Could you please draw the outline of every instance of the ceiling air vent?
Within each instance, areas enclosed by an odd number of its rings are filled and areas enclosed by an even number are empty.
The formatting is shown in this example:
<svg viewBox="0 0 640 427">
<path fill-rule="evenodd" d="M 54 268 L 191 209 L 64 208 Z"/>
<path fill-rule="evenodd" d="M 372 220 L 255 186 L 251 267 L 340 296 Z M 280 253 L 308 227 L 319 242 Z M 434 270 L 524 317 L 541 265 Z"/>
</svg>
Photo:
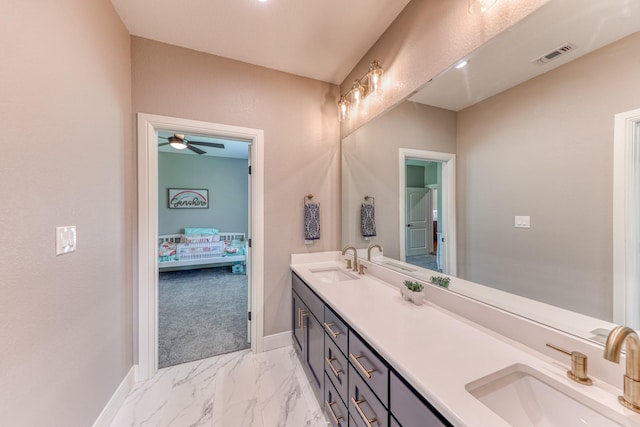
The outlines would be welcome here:
<svg viewBox="0 0 640 427">
<path fill-rule="evenodd" d="M 539 65 L 543 65 L 560 56 L 576 49 L 576 46 L 571 43 L 564 43 L 561 47 L 557 48 L 550 52 L 542 56 L 531 61 L 531 62 Z"/>
</svg>

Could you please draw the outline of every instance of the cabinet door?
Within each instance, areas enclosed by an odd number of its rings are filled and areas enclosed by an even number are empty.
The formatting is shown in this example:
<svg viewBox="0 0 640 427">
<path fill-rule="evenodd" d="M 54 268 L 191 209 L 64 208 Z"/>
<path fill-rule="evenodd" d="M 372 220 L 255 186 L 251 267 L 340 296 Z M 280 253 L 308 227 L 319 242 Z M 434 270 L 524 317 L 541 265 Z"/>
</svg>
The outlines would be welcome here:
<svg viewBox="0 0 640 427">
<path fill-rule="evenodd" d="M 304 333 L 304 315 L 306 308 L 299 297 L 296 292 L 292 292 L 292 320 L 293 342 L 294 348 L 299 354 L 303 354 L 303 345 L 305 340 Z"/>
<path fill-rule="evenodd" d="M 446 427 L 451 425 L 448 422 L 426 403 L 395 374 L 393 371 L 390 377 L 390 410 L 394 416 L 403 427 Z"/>
<path fill-rule="evenodd" d="M 308 368 L 314 380 L 314 384 L 317 388 L 319 396 L 323 396 L 324 362 L 324 338 L 325 334 L 322 326 L 317 319 L 313 315 L 309 314 L 308 316 L 305 316 L 306 324 L 306 351 L 305 360 Z"/>
</svg>

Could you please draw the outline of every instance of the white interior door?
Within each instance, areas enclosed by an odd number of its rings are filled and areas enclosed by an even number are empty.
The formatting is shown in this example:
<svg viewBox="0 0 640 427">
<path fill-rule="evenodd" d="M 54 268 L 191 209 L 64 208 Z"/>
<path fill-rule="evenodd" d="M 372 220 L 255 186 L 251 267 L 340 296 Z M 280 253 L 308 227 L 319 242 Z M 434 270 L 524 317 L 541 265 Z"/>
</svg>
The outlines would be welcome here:
<svg viewBox="0 0 640 427">
<path fill-rule="evenodd" d="M 430 253 L 433 248 L 431 201 L 428 188 L 407 188 L 406 191 L 406 256 L 426 255 Z"/>
</svg>

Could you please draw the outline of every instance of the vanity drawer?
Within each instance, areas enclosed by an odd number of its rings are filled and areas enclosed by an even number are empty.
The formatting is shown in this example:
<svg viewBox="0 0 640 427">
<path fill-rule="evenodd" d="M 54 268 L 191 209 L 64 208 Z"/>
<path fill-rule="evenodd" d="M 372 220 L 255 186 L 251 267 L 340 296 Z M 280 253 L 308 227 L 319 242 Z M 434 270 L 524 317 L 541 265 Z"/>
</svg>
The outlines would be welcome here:
<svg viewBox="0 0 640 427">
<path fill-rule="evenodd" d="M 441 427 L 451 425 L 440 419 L 440 415 L 436 415 L 435 410 L 422 401 L 409 386 L 404 383 L 393 371 L 390 375 L 390 404 L 389 409 L 392 414 L 398 421 L 402 427 Z"/>
<path fill-rule="evenodd" d="M 347 408 L 342 399 L 339 395 L 328 376 L 325 374 L 325 390 L 324 403 L 325 409 L 332 426 L 337 427 L 347 427 L 348 423 L 348 413 Z"/>
<path fill-rule="evenodd" d="M 376 353 L 371 349 L 355 334 L 350 329 L 349 334 L 349 362 L 355 369 L 365 382 L 376 394 L 385 407 L 388 407 L 388 367 Z"/>
<path fill-rule="evenodd" d="M 372 390 L 368 387 L 352 365 L 349 365 L 349 399 L 348 404 L 349 412 L 356 426 L 361 427 L 369 427 L 365 419 L 366 418 L 371 426 L 380 427 L 388 427 L 388 413 L 385 407 L 376 396 Z"/>
<path fill-rule="evenodd" d="M 324 303 L 294 272 L 292 275 L 292 287 L 297 293 L 314 316 L 321 322 L 323 322 L 324 312 Z"/>
<path fill-rule="evenodd" d="M 345 403 L 347 400 L 348 389 L 347 385 L 348 365 L 347 359 L 332 340 L 325 338 L 324 342 L 325 348 L 325 366 L 324 370 L 338 392 L 341 398 Z"/>
<path fill-rule="evenodd" d="M 348 328 L 344 322 L 327 306 L 325 306 L 324 313 L 324 326 L 327 333 L 336 344 L 341 351 L 346 355 L 348 350 Z"/>
</svg>

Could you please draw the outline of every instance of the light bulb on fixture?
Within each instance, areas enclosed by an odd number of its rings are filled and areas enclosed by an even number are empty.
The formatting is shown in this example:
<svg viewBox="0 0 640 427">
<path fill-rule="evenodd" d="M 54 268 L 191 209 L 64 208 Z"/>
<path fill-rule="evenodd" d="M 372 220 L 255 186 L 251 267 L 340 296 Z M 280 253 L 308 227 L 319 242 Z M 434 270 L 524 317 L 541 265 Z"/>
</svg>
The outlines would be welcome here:
<svg viewBox="0 0 640 427">
<path fill-rule="evenodd" d="M 455 66 L 456 69 L 460 69 L 465 67 L 468 63 L 468 61 L 464 60 L 462 61 Z"/>
<path fill-rule="evenodd" d="M 170 146 L 174 148 L 180 150 L 188 148 L 184 140 L 174 136 L 168 138 Z"/>
<path fill-rule="evenodd" d="M 354 83 L 352 87 L 351 92 L 352 100 L 354 107 L 357 107 L 360 102 L 364 97 L 364 88 L 360 82 L 359 80 L 354 80 Z"/>
<path fill-rule="evenodd" d="M 476 13 L 484 13 L 488 11 L 498 0 L 469 0 L 469 12 L 473 14 Z"/>
<path fill-rule="evenodd" d="M 384 71 L 380 65 L 378 60 L 375 60 L 371 63 L 368 74 L 369 89 L 369 93 L 379 93 L 381 81 Z"/>
<path fill-rule="evenodd" d="M 347 119 L 348 118 L 349 106 L 349 102 L 346 98 L 346 96 L 341 96 L 341 97 L 338 103 L 339 111 L 339 119 L 341 122 Z"/>
</svg>

